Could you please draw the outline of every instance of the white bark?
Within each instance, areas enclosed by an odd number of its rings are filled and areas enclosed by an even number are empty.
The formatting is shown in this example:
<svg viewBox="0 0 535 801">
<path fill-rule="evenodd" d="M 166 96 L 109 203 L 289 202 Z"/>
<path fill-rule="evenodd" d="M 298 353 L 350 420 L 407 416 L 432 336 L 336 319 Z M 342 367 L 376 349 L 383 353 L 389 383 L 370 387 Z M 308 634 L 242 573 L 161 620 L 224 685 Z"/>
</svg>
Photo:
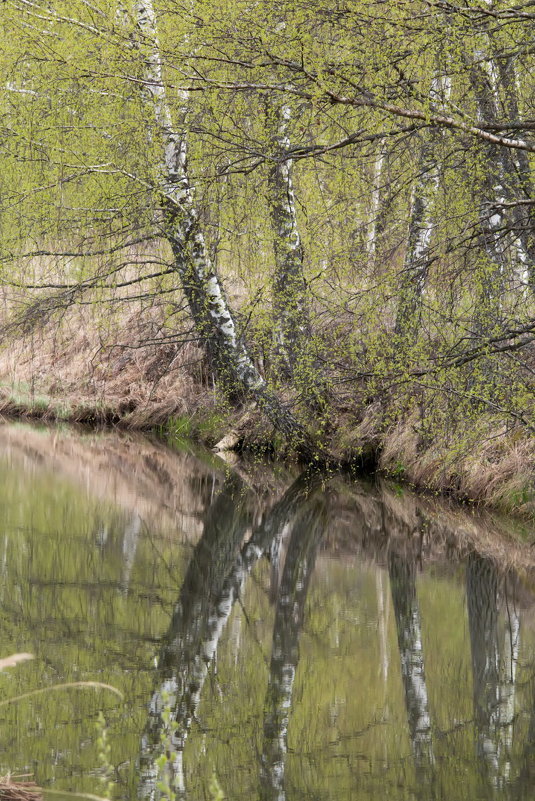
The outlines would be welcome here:
<svg viewBox="0 0 535 801">
<path fill-rule="evenodd" d="M 379 633 L 381 674 L 382 676 L 383 684 L 386 688 L 388 678 L 389 666 L 389 659 L 387 629 L 387 615 L 385 611 L 384 593 L 383 586 L 383 569 L 376 566 L 376 592 L 378 612 L 378 625 Z"/>
<path fill-rule="evenodd" d="M 280 585 L 275 616 L 269 679 L 265 705 L 263 747 L 262 751 L 260 796 L 263 801 L 285 801 L 285 766 L 288 747 L 288 729 L 292 703 L 293 689 L 299 657 L 299 637 L 303 622 L 305 605 L 310 578 L 312 574 L 318 546 L 324 533 L 325 517 L 325 502 L 320 498 L 307 504 L 293 526 Z"/>
<path fill-rule="evenodd" d="M 246 580 L 257 561 L 265 554 L 275 550 L 283 532 L 298 511 L 301 503 L 320 483 L 318 475 L 299 477 L 272 509 L 266 518 L 254 531 L 249 541 L 234 556 L 234 547 L 242 541 L 248 519 L 236 507 L 236 500 L 243 491 L 231 478 L 210 509 L 202 539 L 196 548 L 159 660 L 162 679 L 154 691 L 149 706 L 149 719 L 142 738 L 139 797 L 145 801 L 155 801 L 159 797 L 157 786 L 162 777 L 156 762 L 163 750 L 168 759 L 165 769 L 170 785 L 180 798 L 185 792 L 183 753 L 200 701 L 205 682 L 216 655 L 219 642 L 229 619 L 236 600 L 240 597 Z"/>
<path fill-rule="evenodd" d="M 501 725 L 502 719 L 500 676 L 500 664 L 498 640 L 498 578 L 496 568 L 492 562 L 473 553 L 468 558 L 467 573 L 467 601 L 471 648 L 473 677 L 474 708 L 477 742 L 477 755 L 486 771 L 489 782 L 494 788 L 503 785 L 503 776 L 501 770 L 503 759 L 503 749 Z"/>
<path fill-rule="evenodd" d="M 516 677 L 520 643 L 520 619 L 517 609 L 513 606 L 508 612 L 508 617 L 506 621 L 506 628 L 504 646 L 503 671 L 503 680 L 500 687 L 500 728 L 505 757 L 502 773 L 504 781 L 509 781 L 511 770 L 511 756 L 513 741 L 513 731 L 515 711 Z"/>
<path fill-rule="evenodd" d="M 273 132 L 271 138 L 273 162 L 268 175 L 268 195 L 274 242 L 275 266 L 272 291 L 275 328 L 276 350 L 283 360 L 288 373 L 292 374 L 297 360 L 302 356 L 310 337 L 310 325 L 306 301 L 306 286 L 303 273 L 303 250 L 298 225 L 293 179 L 293 160 L 282 158 L 290 146 L 290 127 L 292 112 L 289 104 L 273 102 L 270 97 L 267 107 L 268 128 Z"/>
<path fill-rule="evenodd" d="M 506 219 L 504 210 L 507 199 L 505 170 L 506 166 L 505 156 L 501 151 L 491 146 L 487 150 L 488 175 L 486 180 L 487 198 L 487 204 L 497 201 L 494 209 L 487 206 L 482 208 L 482 226 L 485 238 L 485 247 L 489 257 L 503 274 L 506 266 L 506 248 L 505 239 Z M 498 120 L 498 91 L 495 73 L 490 63 L 487 71 L 482 67 L 472 69 L 472 81 L 475 91 L 478 120 L 481 124 Z"/>
<path fill-rule="evenodd" d="M 419 158 L 419 173 L 413 191 L 409 224 L 408 244 L 404 262 L 403 275 L 401 283 L 395 329 L 396 333 L 402 337 L 413 336 L 417 333 L 422 299 L 428 272 L 430 243 L 436 223 L 434 208 L 440 181 L 440 171 L 436 156 L 437 136 L 423 133 L 421 143 Z M 449 77 L 435 75 L 432 81 L 430 99 L 432 107 L 440 106 L 448 100 L 451 90 L 451 81 Z"/>
<path fill-rule="evenodd" d="M 205 340 L 217 367 L 221 371 L 230 370 L 233 375 L 226 376 L 228 381 L 237 379 L 246 390 L 255 390 L 264 386 L 263 380 L 255 368 L 238 336 L 235 323 L 217 275 L 211 262 L 203 233 L 200 227 L 187 167 L 187 134 L 174 128 L 165 88 L 156 21 L 152 0 L 135 0 L 133 10 L 137 27 L 144 45 L 145 69 L 144 93 L 153 110 L 163 147 L 160 191 L 164 216 L 164 231 L 172 246 L 177 270 L 195 322 L 200 334 Z M 181 117 L 185 120 L 189 98 L 188 93 L 182 90 L 179 94 Z"/>
<path fill-rule="evenodd" d="M 377 241 L 378 225 L 380 216 L 381 200 L 381 192 L 383 177 L 383 170 L 386 156 L 385 149 L 385 140 L 383 138 L 378 141 L 376 158 L 375 158 L 373 171 L 370 214 L 366 239 L 367 251 L 370 263 L 373 267 L 377 249 Z"/>
<path fill-rule="evenodd" d="M 167 781 L 172 791 L 179 796 L 185 792 L 183 752 L 199 703 L 209 669 L 214 660 L 218 644 L 248 571 L 248 565 L 239 549 L 248 524 L 248 515 L 245 507 L 242 483 L 231 475 L 210 508 L 206 520 L 202 539 L 197 545 L 184 580 L 182 590 L 160 653 L 158 665 L 162 675 L 150 701 L 148 721 L 142 736 L 139 796 L 147 801 L 159 799 L 158 782 Z M 250 566 L 261 553 L 258 548 L 250 557 Z M 163 768 L 157 764 L 162 753 L 167 757 Z"/>
<path fill-rule="evenodd" d="M 530 285 L 535 287 L 535 228 L 532 208 L 517 203 L 534 196 L 528 154 L 521 152 L 516 153 L 490 144 L 486 148 L 487 177 L 483 187 L 485 197 L 480 212 L 481 227 L 484 245 L 491 267 L 488 280 L 484 288 L 485 293 L 492 301 L 492 284 L 496 293 L 506 277 L 514 280 L 517 288 L 524 289 Z M 481 54 L 477 53 L 479 63 L 472 66 L 470 75 L 476 101 L 478 121 L 481 125 L 497 122 L 503 115 L 501 111 L 502 105 L 513 122 L 519 122 L 519 112 L 514 59 L 481 61 Z"/>
<path fill-rule="evenodd" d="M 173 251 L 175 268 L 178 274 L 198 332 L 203 339 L 213 364 L 227 390 L 232 393 L 241 392 L 251 393 L 271 422 L 308 458 L 325 455 L 318 450 L 307 433 L 290 412 L 266 387 L 264 380 L 255 367 L 238 333 L 234 319 L 218 277 L 210 258 L 199 220 L 187 166 L 187 144 L 186 131 L 174 129 L 165 87 L 155 14 L 152 0 L 134 0 L 133 12 L 145 59 L 144 94 L 153 111 L 155 123 L 161 138 L 163 153 L 159 191 L 164 222 L 163 229 Z M 179 92 L 181 118 L 184 126 L 189 97 L 186 91 Z"/>
<path fill-rule="evenodd" d="M 514 204 L 509 213 L 509 223 L 513 230 L 514 273 L 521 288 L 535 288 L 535 214 L 532 208 Z M 495 106 L 496 113 L 500 117 L 500 105 L 510 120 L 515 123 L 520 120 L 519 93 L 515 56 L 490 61 L 488 71 L 493 93 L 496 99 Z M 504 165 L 504 176 L 508 191 L 509 200 L 513 201 L 533 199 L 533 185 L 528 154 L 522 151 L 508 153 L 507 151 L 501 154 Z M 491 48 L 494 53 L 499 46 L 492 43 L 492 35 L 490 35 Z"/>
</svg>

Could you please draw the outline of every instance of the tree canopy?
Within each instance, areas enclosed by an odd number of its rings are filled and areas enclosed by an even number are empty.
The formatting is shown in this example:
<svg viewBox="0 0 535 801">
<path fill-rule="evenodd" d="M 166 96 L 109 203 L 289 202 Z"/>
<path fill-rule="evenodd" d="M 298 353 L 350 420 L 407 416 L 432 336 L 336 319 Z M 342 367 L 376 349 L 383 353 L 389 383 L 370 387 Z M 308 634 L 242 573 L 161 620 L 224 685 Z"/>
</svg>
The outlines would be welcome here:
<svg viewBox="0 0 535 801">
<path fill-rule="evenodd" d="M 4 322 L 30 324 L 78 302 L 120 302 L 138 285 L 141 298 L 166 293 L 183 297 L 214 374 L 232 398 L 253 397 L 271 421 L 307 453 L 326 453 L 329 427 L 337 416 L 337 454 L 344 451 L 343 417 L 349 413 L 352 430 L 373 402 L 379 401 L 385 426 L 405 415 L 417 431 L 421 448 L 439 428 L 450 443 L 461 420 L 486 420 L 487 429 L 533 431 L 533 370 L 535 239 L 532 167 L 535 147 L 533 4 L 501 0 L 454 2 L 355 0 L 326 4 L 311 0 L 277 3 L 147 0 L 57 2 L 8 0 L 2 4 L 3 123 L 0 251 L 3 283 L 19 293 Z"/>
</svg>

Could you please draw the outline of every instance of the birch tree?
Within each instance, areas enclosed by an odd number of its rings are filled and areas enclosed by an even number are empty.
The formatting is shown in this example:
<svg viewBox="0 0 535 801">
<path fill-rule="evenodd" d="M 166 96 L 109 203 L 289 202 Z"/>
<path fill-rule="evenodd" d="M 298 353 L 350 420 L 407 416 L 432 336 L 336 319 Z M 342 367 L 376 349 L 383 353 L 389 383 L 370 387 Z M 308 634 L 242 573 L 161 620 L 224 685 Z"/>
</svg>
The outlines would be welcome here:
<svg viewBox="0 0 535 801">
<path fill-rule="evenodd" d="M 511 195 L 508 191 L 506 174 L 511 165 L 511 159 L 508 153 L 490 144 L 484 148 L 485 167 L 480 206 L 480 223 L 482 244 L 487 257 L 487 263 L 483 268 L 479 281 L 479 292 L 476 301 L 474 329 L 478 335 L 484 334 L 499 314 L 499 307 L 507 277 L 509 263 L 507 241 L 507 225 L 506 208 Z M 487 120 L 495 123 L 498 116 L 496 101 L 496 88 L 481 65 L 471 67 L 470 75 L 477 106 L 478 121 L 483 124 Z"/>
<path fill-rule="evenodd" d="M 382 186 L 384 180 L 385 164 L 387 159 L 386 144 L 384 139 L 380 139 L 376 151 L 373 166 L 370 211 L 366 241 L 367 251 L 371 266 L 374 264 L 377 250 L 377 240 L 382 228 L 381 210 Z"/>
<path fill-rule="evenodd" d="M 289 411 L 267 388 L 264 380 L 254 365 L 240 335 L 217 273 L 210 259 L 190 183 L 187 164 L 187 136 L 184 124 L 187 116 L 188 92 L 179 91 L 181 126 L 178 130 L 174 127 L 166 94 L 156 23 L 156 17 L 152 0 L 145 0 L 133 4 L 133 16 L 144 47 L 144 93 L 153 110 L 154 119 L 162 141 L 163 157 L 161 184 L 158 188 L 163 216 L 163 231 L 171 246 L 174 257 L 174 264 L 198 331 L 205 342 L 214 366 L 229 391 L 250 394 L 260 405 L 274 425 L 305 453 L 312 457 L 315 451 L 310 437 Z"/>
<path fill-rule="evenodd" d="M 504 0 L 460 8 L 454 4 L 393 5 L 388 19 L 368 0 L 333 9 L 313 0 L 274 10 L 242 1 L 160 5 L 154 0 L 131 2 L 125 19 L 114 2 L 6 0 L 2 7 L 7 32 L 0 58 L 5 69 L 2 222 L 3 279 L 18 293 L 15 304 L 5 303 L 6 324 L 42 325 L 73 305 L 130 302 L 116 291 L 147 279 L 130 252 L 117 258 L 118 248 L 152 247 L 166 286 L 160 296 L 166 343 L 177 337 L 165 299 L 166 292 L 194 322 L 186 337 L 203 343 L 212 370 L 236 405 L 248 398 L 306 458 L 330 458 L 300 422 L 308 417 L 310 431 L 343 421 L 332 449 L 344 459 L 363 409 L 380 395 L 385 415 L 403 416 L 415 387 L 424 413 L 441 395 L 458 418 L 458 394 L 479 395 L 495 421 L 502 414 L 525 427 L 532 412 L 532 376 L 525 355 L 532 339 L 530 297 L 521 290 L 529 279 L 533 238 L 533 126 L 531 18 Z M 397 347 L 417 331 L 425 300 L 428 347 L 418 351 L 418 366 L 407 370 L 409 353 Z M 282 357 L 266 381 L 254 358 L 277 336 Z M 493 370 L 482 371 L 479 386 L 460 368 L 469 361 L 488 364 L 487 343 L 491 346 Z M 375 225 L 380 189 L 388 183 L 388 232 Z M 218 251 L 210 226 L 219 211 Z M 443 80 L 455 75 L 449 101 Z M 451 420 L 444 423 L 444 439 L 450 442 Z M 480 341 L 465 345 L 467 329 Z M 114 270 L 120 257 L 128 277 Z M 302 274 L 305 249 L 308 286 Z"/>
<path fill-rule="evenodd" d="M 517 262 L 515 271 L 522 287 L 535 288 L 535 214 L 529 202 L 534 196 L 534 190 L 531 166 L 526 152 L 519 151 L 510 155 L 509 164 L 504 165 L 507 170 L 507 179 L 510 185 L 510 211 L 514 254 Z M 521 117 L 518 94 L 518 82 L 517 69 L 518 57 L 509 56 L 494 59 L 493 70 L 495 77 L 494 91 L 503 98 L 497 109 L 503 108 L 511 121 L 520 121 Z"/>
<path fill-rule="evenodd" d="M 520 622 L 513 605 L 506 621 L 505 636 L 501 647 L 498 624 L 499 612 L 499 587 L 496 567 L 488 560 L 474 554 L 468 558 L 467 573 L 467 599 L 473 674 L 474 712 L 476 728 L 476 749 L 483 771 L 491 785 L 496 788 L 503 788 L 510 779 L 516 673 L 519 652 Z"/>
<path fill-rule="evenodd" d="M 434 207 L 438 196 L 440 176 L 440 168 L 436 151 L 441 137 L 434 131 L 431 135 L 426 132 L 421 134 L 418 162 L 418 175 L 412 192 L 407 249 L 405 254 L 403 274 L 399 289 L 399 297 L 395 328 L 395 332 L 401 337 L 411 339 L 417 332 L 422 300 L 429 267 L 431 239 L 436 223 Z M 430 92 L 430 103 L 432 109 L 443 106 L 448 100 L 451 89 L 451 81 L 447 75 L 434 75 Z"/>
<path fill-rule="evenodd" d="M 241 481 L 233 475 L 225 483 L 208 512 L 203 533 L 190 562 L 169 628 L 165 635 L 158 661 L 158 682 L 150 701 L 148 718 L 141 740 L 139 798 L 151 801 L 160 797 L 158 785 L 164 782 L 172 793 L 182 797 L 186 791 L 183 762 L 183 752 L 209 670 L 216 653 L 217 647 L 246 574 L 240 557 L 240 547 L 248 522 L 246 499 Z"/>
<path fill-rule="evenodd" d="M 249 520 L 245 488 L 237 476 L 229 476 L 207 513 L 202 537 L 197 545 L 187 570 L 172 620 L 164 638 L 158 661 L 158 679 L 149 704 L 149 714 L 141 740 L 139 797 L 148 801 L 153 801 L 159 797 L 158 786 L 163 782 L 180 797 L 186 793 L 183 758 L 184 750 L 219 643 L 237 600 L 241 597 L 247 579 L 258 560 L 274 552 L 285 528 L 297 517 L 302 518 L 301 508 L 308 509 L 320 485 L 319 474 L 305 472 L 294 482 L 254 529 L 248 542 L 240 548 Z"/>
<path fill-rule="evenodd" d="M 272 293 L 276 352 L 286 372 L 291 376 L 302 358 L 310 340 L 311 328 L 307 305 L 307 294 L 303 271 L 303 250 L 297 219 L 292 160 L 286 157 L 290 144 L 290 127 L 292 112 L 290 103 L 269 98 L 266 103 L 266 114 L 268 130 L 272 132 L 271 139 L 273 160 L 268 170 L 268 196 L 273 236 L 275 263 Z"/>
</svg>

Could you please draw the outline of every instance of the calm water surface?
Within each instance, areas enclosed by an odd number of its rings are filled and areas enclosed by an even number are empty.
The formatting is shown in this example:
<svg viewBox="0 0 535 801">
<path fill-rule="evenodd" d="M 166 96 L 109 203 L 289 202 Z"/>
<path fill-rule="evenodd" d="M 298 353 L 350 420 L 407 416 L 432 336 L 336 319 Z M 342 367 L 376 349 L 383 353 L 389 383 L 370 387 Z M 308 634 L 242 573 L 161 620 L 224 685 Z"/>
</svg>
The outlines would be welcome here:
<svg viewBox="0 0 535 801">
<path fill-rule="evenodd" d="M 271 801 L 325 799 L 528 799 L 535 798 L 535 559 L 532 528 L 412 495 L 394 484 L 374 486 L 335 475 L 324 478 L 253 464 L 230 469 L 210 455 L 177 450 L 148 439 L 7 424 L 0 426 L 0 657 L 18 651 L 31 651 L 36 659 L 0 673 L 0 773 L 30 773 L 47 790 L 105 795 L 110 780 L 116 799 L 158 799 L 163 785 L 173 785 L 179 798 Z M 63 688 L 4 703 L 22 693 L 78 680 L 104 682 L 122 691 L 124 701 L 105 689 Z M 104 759 L 103 733 L 112 750 Z"/>
</svg>

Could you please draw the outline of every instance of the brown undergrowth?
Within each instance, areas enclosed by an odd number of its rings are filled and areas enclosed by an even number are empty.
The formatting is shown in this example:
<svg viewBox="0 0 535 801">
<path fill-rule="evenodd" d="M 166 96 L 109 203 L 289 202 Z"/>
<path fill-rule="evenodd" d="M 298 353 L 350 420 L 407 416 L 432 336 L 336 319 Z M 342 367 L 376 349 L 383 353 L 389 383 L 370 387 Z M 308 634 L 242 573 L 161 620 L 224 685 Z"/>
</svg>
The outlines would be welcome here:
<svg viewBox="0 0 535 801">
<path fill-rule="evenodd" d="M 0 798 L 3 801 L 40 801 L 43 797 L 43 791 L 33 781 L 28 780 L 26 776 L 16 776 L 8 774 L 8 775 L 0 777 Z"/>
<path fill-rule="evenodd" d="M 110 310 L 103 319 L 96 319 L 92 307 L 73 305 L 59 322 L 55 319 L 12 338 L 0 355 L 0 413 L 51 420 L 97 423 L 115 423 L 125 427 L 140 429 L 163 425 L 171 418 L 194 413 L 200 406 L 204 409 L 213 405 L 214 390 L 207 386 L 201 351 L 192 338 L 187 320 L 177 312 L 174 322 L 176 332 L 172 334 L 160 305 L 142 309 Z"/>
<path fill-rule="evenodd" d="M 461 500 L 502 509 L 511 512 L 531 516 L 535 515 L 535 440 L 523 428 L 481 413 L 477 420 L 457 423 L 455 432 L 448 436 L 440 429 L 431 437 L 422 437 L 412 414 L 386 428 L 380 439 L 378 466 L 382 472 L 434 493 L 451 495 Z"/>
<path fill-rule="evenodd" d="M 76 303 L 38 324 L 12 332 L 0 356 L 0 413 L 22 417 L 96 424 L 112 424 L 131 429 L 171 428 L 179 437 L 196 439 L 212 447 L 225 435 L 231 449 L 254 450 L 264 455 L 293 459 L 293 452 L 255 406 L 228 408 L 215 386 L 181 305 L 155 298 L 154 302 L 108 305 L 104 313 L 89 303 Z M 521 426 L 483 411 L 465 421 L 460 413 L 453 426 L 451 413 L 432 425 L 421 416 L 421 404 L 401 403 L 397 397 L 370 399 L 365 386 L 357 381 L 352 397 L 331 391 L 323 422 L 307 417 L 306 424 L 321 431 L 322 443 L 340 463 L 375 468 L 401 482 L 436 493 L 529 516 L 535 515 L 535 439 Z"/>
</svg>

